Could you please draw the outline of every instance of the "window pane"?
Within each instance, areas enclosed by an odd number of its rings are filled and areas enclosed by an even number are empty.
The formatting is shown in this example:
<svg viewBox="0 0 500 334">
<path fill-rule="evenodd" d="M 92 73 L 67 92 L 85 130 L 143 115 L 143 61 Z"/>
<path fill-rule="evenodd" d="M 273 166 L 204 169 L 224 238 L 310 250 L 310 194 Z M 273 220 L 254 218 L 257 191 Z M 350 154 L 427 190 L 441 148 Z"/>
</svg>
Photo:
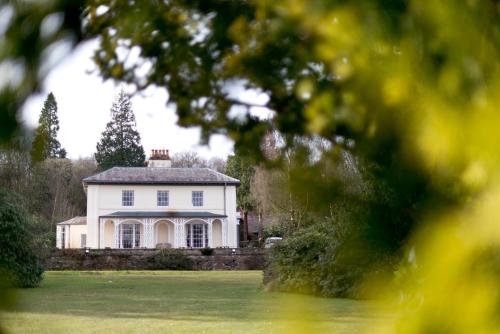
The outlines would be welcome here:
<svg viewBox="0 0 500 334">
<path fill-rule="evenodd" d="M 203 247 L 208 247 L 208 225 L 204 224 L 203 227 L 204 225 L 204 243 Z"/>
<path fill-rule="evenodd" d="M 194 248 L 200 248 L 208 246 L 208 228 L 206 224 L 193 224 L 189 223 L 191 224 L 186 224 L 186 246 Z"/>
<path fill-rule="evenodd" d="M 203 191 L 193 191 L 192 194 L 192 202 L 193 206 L 203 206 Z"/>
<path fill-rule="evenodd" d="M 65 227 L 64 225 L 61 229 L 61 248 L 64 249 L 65 247 Z"/>
<path fill-rule="evenodd" d="M 131 224 L 123 224 L 121 225 L 122 233 L 121 232 L 122 240 L 122 248 L 132 248 L 133 242 L 133 225 Z"/>
<path fill-rule="evenodd" d="M 167 191 L 157 191 L 157 206 L 168 206 L 169 204 L 169 192 Z"/>
<path fill-rule="evenodd" d="M 185 235 L 187 236 L 186 241 L 187 247 L 191 247 L 191 229 L 192 225 L 188 224 L 189 225 L 186 225 L 187 234 Z"/>
<path fill-rule="evenodd" d="M 135 231 L 135 242 L 134 246 L 136 247 L 140 247 L 140 224 L 136 224 L 134 225 Z"/>
<path fill-rule="evenodd" d="M 134 204 L 134 191 L 132 190 L 123 190 L 122 193 L 122 206 L 133 206 Z"/>
<path fill-rule="evenodd" d="M 201 224 L 194 224 L 192 225 L 193 233 L 193 247 L 195 248 L 199 248 L 203 247 L 203 225 Z"/>
</svg>

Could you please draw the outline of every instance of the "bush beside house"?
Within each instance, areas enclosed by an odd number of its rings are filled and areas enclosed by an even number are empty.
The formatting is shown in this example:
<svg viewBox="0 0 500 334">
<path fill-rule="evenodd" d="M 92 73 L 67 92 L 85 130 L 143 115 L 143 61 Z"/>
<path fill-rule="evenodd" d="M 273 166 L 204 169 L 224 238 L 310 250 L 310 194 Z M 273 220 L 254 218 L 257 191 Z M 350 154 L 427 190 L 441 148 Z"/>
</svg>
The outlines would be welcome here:
<svg viewBox="0 0 500 334">
<path fill-rule="evenodd" d="M 361 244 L 354 234 L 341 236 L 338 232 L 333 229 L 331 224 L 326 222 L 316 224 L 297 232 L 270 248 L 264 273 L 264 283 L 269 290 L 293 292 L 318 295 L 328 297 L 347 297 L 356 298 L 363 297 L 363 283 L 369 275 L 383 275 L 387 269 L 391 268 L 391 258 L 371 249 L 360 247 Z"/>
<path fill-rule="evenodd" d="M 15 286 L 22 287 L 35 287 L 40 284 L 44 270 L 38 257 L 33 250 L 33 238 L 28 229 L 29 220 L 31 219 L 29 215 L 20 204 L 21 200 L 17 196 L 0 187 L 0 267 L 1 275 L 8 278 Z"/>
<path fill-rule="evenodd" d="M 149 269 L 156 270 L 192 270 L 194 265 L 193 260 L 185 254 L 179 250 L 175 249 L 163 249 L 149 257 L 148 259 Z"/>
</svg>

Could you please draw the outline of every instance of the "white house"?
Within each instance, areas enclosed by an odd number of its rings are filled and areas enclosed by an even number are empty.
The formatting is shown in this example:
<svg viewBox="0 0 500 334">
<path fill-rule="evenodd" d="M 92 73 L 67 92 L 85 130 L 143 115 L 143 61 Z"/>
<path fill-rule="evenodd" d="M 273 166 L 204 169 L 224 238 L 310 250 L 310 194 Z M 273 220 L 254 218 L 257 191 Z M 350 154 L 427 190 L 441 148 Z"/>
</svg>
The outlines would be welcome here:
<svg viewBox="0 0 500 334">
<path fill-rule="evenodd" d="M 79 217 L 57 224 L 57 248 L 74 248 L 87 247 L 99 249 L 106 248 L 151 248 L 162 247 L 185 248 L 222 247 L 237 247 L 236 189 L 240 181 L 208 168 L 171 168 L 171 162 L 168 155 L 168 150 L 154 150 L 147 167 L 115 167 L 90 177 L 84 179 L 83 184 L 87 197 L 87 217 Z"/>
</svg>

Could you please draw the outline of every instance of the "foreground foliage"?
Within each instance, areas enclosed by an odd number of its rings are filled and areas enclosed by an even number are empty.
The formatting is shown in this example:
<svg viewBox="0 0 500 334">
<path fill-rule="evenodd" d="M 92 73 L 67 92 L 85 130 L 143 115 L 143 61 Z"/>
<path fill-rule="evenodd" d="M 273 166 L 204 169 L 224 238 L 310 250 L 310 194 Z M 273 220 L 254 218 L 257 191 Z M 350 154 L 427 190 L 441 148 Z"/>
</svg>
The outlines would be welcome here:
<svg viewBox="0 0 500 334">
<path fill-rule="evenodd" d="M 371 260 L 377 260 L 377 256 L 363 257 L 366 253 L 348 247 L 353 245 L 341 245 L 342 240 L 335 235 L 330 224 L 318 224 L 307 228 L 303 229 L 273 246 L 269 254 L 268 264 L 264 274 L 264 283 L 268 289 L 280 291 L 288 291 L 334 297 L 359 297 L 359 285 L 372 264 Z"/>
<path fill-rule="evenodd" d="M 0 274 L 3 279 L 8 278 L 15 286 L 24 287 L 35 287 L 39 285 L 42 280 L 43 270 L 40 260 L 34 250 L 33 237 L 28 227 L 30 217 L 28 213 L 19 205 L 20 199 L 2 188 L 0 188 Z"/>
<path fill-rule="evenodd" d="M 142 2 L 133 7 L 126 1 L 95 0 L 86 2 L 53 1 L 47 8 L 14 4 L 13 17 L 6 28 L 2 66 L 21 72 L 0 91 L 0 140 L 11 136 L 15 127 L 15 112 L 30 93 L 38 88 L 43 50 L 64 39 L 77 43 L 82 40 L 82 28 L 89 38 L 97 37 L 101 44 L 94 57 L 102 76 L 134 84 L 139 91 L 153 85 L 165 88 L 176 107 L 180 125 L 200 125 L 206 140 L 210 133 L 226 133 L 236 141 L 236 149 L 263 158 L 262 138 L 275 130 L 283 136 L 283 149 L 302 145 L 303 140 L 317 136 L 329 142 L 324 165 L 336 163 L 340 146 L 361 160 L 367 171 L 363 176 L 381 186 L 390 202 L 364 201 L 364 191 L 352 193 L 343 178 L 326 173 L 311 155 L 306 155 L 290 177 L 290 187 L 314 186 L 317 191 L 302 191 L 307 200 L 289 200 L 309 210 L 303 216 L 300 210 L 290 210 L 288 220 L 299 229 L 307 228 L 317 217 L 300 217 L 319 212 L 345 198 L 368 214 L 369 231 L 379 232 L 360 244 L 384 241 L 388 250 L 407 253 L 398 276 L 402 289 L 398 294 L 407 304 L 398 330 L 407 333 L 450 332 L 454 333 L 499 332 L 498 306 L 500 302 L 499 273 L 484 259 L 493 253 L 497 259 L 499 245 L 500 167 L 498 152 L 500 141 L 500 116 L 498 112 L 500 83 L 500 6 L 498 0 L 418 1 L 399 0 L 347 1 L 298 0 L 270 1 L 194 1 Z M 44 37 L 40 29 L 47 13 L 60 13 L 63 18 L 56 33 Z M 266 97 L 258 104 L 230 93 L 233 86 L 248 88 Z M 263 106 L 270 110 L 269 118 L 257 118 L 254 112 Z M 140 54 L 131 64 L 122 55 L 135 50 Z"/>
</svg>

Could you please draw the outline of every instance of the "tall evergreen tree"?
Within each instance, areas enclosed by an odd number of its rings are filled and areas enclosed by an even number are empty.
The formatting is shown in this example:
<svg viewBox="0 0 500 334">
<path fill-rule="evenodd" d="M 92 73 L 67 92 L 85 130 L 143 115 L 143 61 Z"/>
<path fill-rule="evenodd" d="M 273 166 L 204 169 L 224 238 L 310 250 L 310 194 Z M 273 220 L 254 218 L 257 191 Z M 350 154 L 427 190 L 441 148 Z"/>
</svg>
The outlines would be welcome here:
<svg viewBox="0 0 500 334">
<path fill-rule="evenodd" d="M 52 92 L 48 94 L 39 118 L 39 124 L 35 134 L 35 137 L 33 141 L 31 154 L 33 159 L 36 161 L 42 161 L 49 158 L 66 158 L 66 151 L 61 145 L 57 138 L 57 136 L 59 129 L 59 122 L 57 114 L 57 103 Z"/>
<path fill-rule="evenodd" d="M 139 166 L 144 166 L 145 162 L 145 155 L 144 150 L 140 142 L 140 136 L 136 128 L 136 123 L 129 97 L 121 90 L 111 109 L 111 120 L 107 125 L 96 148 L 95 158 L 101 170 L 107 169 L 116 166 L 124 166 L 128 167 Z"/>
<path fill-rule="evenodd" d="M 226 174 L 240 180 L 240 186 L 237 195 L 237 204 L 243 215 L 243 240 L 249 240 L 248 213 L 253 209 L 254 203 L 251 193 L 250 185 L 255 172 L 254 166 L 251 163 L 250 159 L 237 153 L 237 154 L 228 157 L 226 167 Z"/>
</svg>

